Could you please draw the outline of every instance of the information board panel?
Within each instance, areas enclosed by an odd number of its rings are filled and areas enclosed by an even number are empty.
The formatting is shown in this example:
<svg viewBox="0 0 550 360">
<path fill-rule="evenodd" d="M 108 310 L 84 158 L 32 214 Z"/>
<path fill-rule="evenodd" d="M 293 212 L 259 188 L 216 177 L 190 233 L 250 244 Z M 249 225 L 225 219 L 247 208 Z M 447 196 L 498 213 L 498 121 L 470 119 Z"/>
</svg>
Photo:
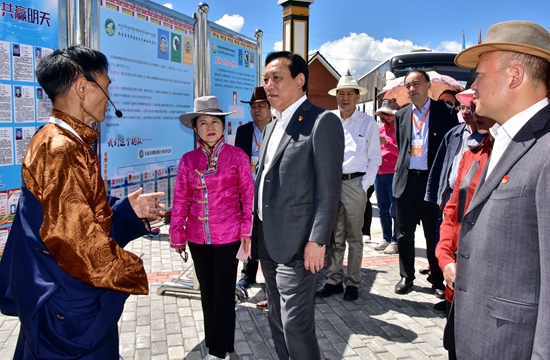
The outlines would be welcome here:
<svg viewBox="0 0 550 360">
<path fill-rule="evenodd" d="M 103 0 L 100 6 L 100 49 L 107 57 L 110 63 L 110 95 L 117 108 L 123 112 L 123 117 L 117 119 L 112 108 L 108 111 L 106 120 L 101 126 L 101 145 L 100 149 L 103 177 L 110 191 L 118 195 L 127 194 L 136 187 L 136 178 L 147 191 L 166 189 L 168 168 L 177 165 L 182 155 L 194 147 L 193 132 L 180 124 L 178 116 L 193 109 L 193 59 L 194 19 L 147 1 L 137 1 Z M 171 196 L 163 201 L 170 206 Z"/>
<path fill-rule="evenodd" d="M 226 135 L 229 143 L 234 143 L 234 138 L 237 128 L 241 125 L 252 120 L 250 116 L 249 106 L 240 102 L 240 100 L 249 101 L 257 81 L 258 54 L 257 43 L 229 30 L 219 26 L 214 23 L 210 23 L 211 33 L 210 43 L 211 83 L 211 94 L 217 96 L 224 111 L 236 112 L 226 118 Z"/>
<path fill-rule="evenodd" d="M 31 138 L 40 126 L 48 121 L 52 106 L 50 100 L 36 81 L 35 70 L 41 58 L 59 47 L 60 29 L 58 9 L 64 6 L 65 1 L 13 0 L 6 0 L 1 2 L 0 15 L 0 254 L 2 253 L 7 234 L 13 220 L 19 197 L 21 180 L 21 164 Z"/>
</svg>

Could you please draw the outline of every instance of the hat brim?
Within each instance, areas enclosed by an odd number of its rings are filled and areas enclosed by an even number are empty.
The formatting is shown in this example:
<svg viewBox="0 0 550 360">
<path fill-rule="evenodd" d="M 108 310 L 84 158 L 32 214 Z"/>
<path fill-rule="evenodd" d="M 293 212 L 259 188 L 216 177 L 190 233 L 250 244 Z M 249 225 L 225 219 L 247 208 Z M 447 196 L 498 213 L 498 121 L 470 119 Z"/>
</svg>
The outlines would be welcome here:
<svg viewBox="0 0 550 360">
<path fill-rule="evenodd" d="M 496 43 L 477 44 L 462 51 L 456 56 L 454 61 L 457 66 L 461 67 L 474 69 L 477 65 L 480 56 L 488 52 L 495 51 L 509 51 L 533 55 L 534 56 L 540 57 L 550 62 L 550 52 L 540 48 L 519 43 L 495 42 Z"/>
<path fill-rule="evenodd" d="M 343 86 L 334 88 L 328 91 L 328 94 L 334 96 L 338 95 L 337 94 L 337 91 L 343 89 L 354 89 L 359 90 L 359 94 L 361 95 L 365 95 L 367 93 L 367 89 L 363 87 L 358 86 L 354 86 L 350 85 L 351 86 Z"/>
<path fill-rule="evenodd" d="M 376 111 L 375 115 L 379 116 L 380 113 L 393 114 L 394 116 L 397 111 L 398 110 L 396 110 L 381 108 Z"/>
<path fill-rule="evenodd" d="M 253 101 L 255 102 L 249 101 L 240 100 L 241 103 L 252 104 L 252 103 L 261 102 L 268 102 L 268 100 L 266 99 L 261 99 L 257 100 Z"/>
<path fill-rule="evenodd" d="M 214 112 L 192 112 L 180 115 L 179 119 L 183 126 L 187 127 L 188 128 L 193 129 L 193 119 L 198 117 L 202 115 L 221 116 L 226 116 L 235 113 L 235 111 L 231 112 L 224 113 Z"/>
</svg>

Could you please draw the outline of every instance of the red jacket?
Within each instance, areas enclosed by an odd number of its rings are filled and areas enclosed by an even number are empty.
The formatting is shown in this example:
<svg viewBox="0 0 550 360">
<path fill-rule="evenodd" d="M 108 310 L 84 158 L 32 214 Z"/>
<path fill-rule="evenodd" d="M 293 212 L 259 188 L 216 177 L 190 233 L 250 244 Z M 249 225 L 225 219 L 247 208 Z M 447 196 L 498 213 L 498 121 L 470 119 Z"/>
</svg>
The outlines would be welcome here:
<svg viewBox="0 0 550 360">
<path fill-rule="evenodd" d="M 480 177 L 489 158 L 492 148 L 492 144 L 488 135 L 479 146 L 464 153 L 460 163 L 456 182 L 450 199 L 447 203 L 444 209 L 444 219 L 440 227 L 440 239 L 436 248 L 436 256 L 438 260 L 440 268 L 443 270 L 448 263 L 456 262 L 455 256 L 458 246 L 458 242 L 461 225 L 461 219 L 468 207 L 479 182 Z M 469 184 L 464 183 L 464 187 L 468 187 L 463 207 L 459 203 L 460 193 L 460 188 L 465 177 L 469 172 L 471 168 L 474 172 Z M 454 291 L 448 286 L 446 286 L 445 295 L 447 301 L 452 302 L 454 294 Z M 475 162 L 480 162 L 476 169 L 472 168 Z M 462 215 L 458 209 L 462 207 Z"/>
</svg>

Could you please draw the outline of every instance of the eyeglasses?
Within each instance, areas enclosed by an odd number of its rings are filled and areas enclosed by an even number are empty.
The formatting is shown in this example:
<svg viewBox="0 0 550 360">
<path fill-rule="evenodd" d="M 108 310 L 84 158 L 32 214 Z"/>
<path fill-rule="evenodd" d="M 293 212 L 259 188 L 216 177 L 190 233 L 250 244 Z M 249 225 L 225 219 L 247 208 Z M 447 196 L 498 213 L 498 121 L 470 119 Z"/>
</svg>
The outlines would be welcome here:
<svg viewBox="0 0 550 360">
<path fill-rule="evenodd" d="M 460 105 L 459 108 L 460 111 L 464 112 L 468 111 L 472 112 L 471 111 L 470 107 L 469 107 L 465 105 Z"/>
<path fill-rule="evenodd" d="M 250 106 L 250 110 L 263 109 L 269 108 L 269 105 L 264 103 L 262 104 L 258 104 L 252 105 Z"/>
<path fill-rule="evenodd" d="M 378 114 L 380 115 L 378 116 L 383 117 L 390 117 L 394 115 L 392 114 L 382 112 Z"/>
</svg>

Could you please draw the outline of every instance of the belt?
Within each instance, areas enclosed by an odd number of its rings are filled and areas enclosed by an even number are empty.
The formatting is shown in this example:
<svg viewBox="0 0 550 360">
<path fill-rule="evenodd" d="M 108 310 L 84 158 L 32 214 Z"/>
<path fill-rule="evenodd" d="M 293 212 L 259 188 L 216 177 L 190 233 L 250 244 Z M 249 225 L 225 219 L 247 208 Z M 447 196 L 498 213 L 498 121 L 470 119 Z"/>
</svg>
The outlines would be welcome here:
<svg viewBox="0 0 550 360">
<path fill-rule="evenodd" d="M 429 175 L 429 171 L 427 170 L 423 170 L 409 169 L 408 173 L 410 177 L 411 176 L 427 176 Z"/>
<path fill-rule="evenodd" d="M 354 173 L 346 174 L 342 174 L 342 180 L 350 180 L 365 175 L 365 172 L 356 172 Z"/>
</svg>

